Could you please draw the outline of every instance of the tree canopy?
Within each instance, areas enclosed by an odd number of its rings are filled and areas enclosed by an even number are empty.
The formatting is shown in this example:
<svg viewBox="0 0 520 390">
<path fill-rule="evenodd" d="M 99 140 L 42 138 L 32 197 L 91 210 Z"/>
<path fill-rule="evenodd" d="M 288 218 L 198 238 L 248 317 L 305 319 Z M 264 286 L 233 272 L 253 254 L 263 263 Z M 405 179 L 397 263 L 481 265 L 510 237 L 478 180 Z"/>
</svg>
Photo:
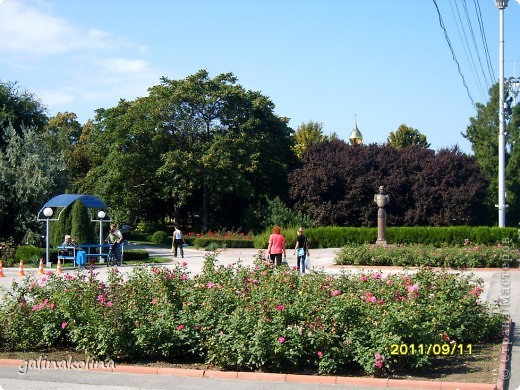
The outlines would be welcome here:
<svg viewBox="0 0 520 390">
<path fill-rule="evenodd" d="M 420 147 L 411 147 L 401 150 L 385 145 L 350 145 L 340 140 L 332 140 L 313 145 L 304 156 L 302 168 L 294 170 L 289 176 L 291 187 L 290 195 L 295 204 L 295 208 L 304 213 L 321 225 L 375 226 L 377 221 L 377 208 L 374 203 L 373 196 L 382 184 L 393 199 L 388 206 L 388 223 L 392 225 L 431 225 L 438 226 L 456 224 L 473 224 L 479 222 L 481 214 L 479 208 L 486 195 L 486 183 L 474 159 L 460 152 L 457 148 L 438 152 Z"/>
<path fill-rule="evenodd" d="M 241 227 L 245 215 L 253 213 L 259 200 L 265 204 L 266 200 L 287 192 L 287 173 L 295 158 L 291 150 L 291 130 L 287 125 L 287 120 L 274 115 L 274 104 L 259 92 L 244 90 L 231 73 L 219 75 L 211 79 L 205 69 L 182 80 L 162 79 L 161 84 L 151 87 L 148 96 L 130 102 L 121 100 L 116 108 L 98 110 L 93 134 L 89 143 L 94 165 L 82 182 L 82 188 L 88 188 L 118 209 L 118 220 L 131 220 L 135 216 L 153 219 L 168 216 L 176 219 L 177 223 L 190 223 L 205 230 L 214 225 Z"/>
<path fill-rule="evenodd" d="M 417 147 L 429 148 L 430 146 L 425 135 L 419 132 L 419 130 L 409 127 L 404 124 L 399 126 L 396 132 L 390 132 L 390 133 L 387 139 L 387 144 L 397 149 L 399 149 L 416 146 Z"/>
<path fill-rule="evenodd" d="M 471 142 L 474 155 L 483 173 L 489 182 L 488 195 L 486 203 L 488 213 L 495 211 L 494 205 L 498 203 L 498 140 L 499 122 L 498 101 L 499 93 L 498 84 L 495 84 L 489 91 L 490 98 L 487 104 L 477 103 L 477 116 L 470 118 L 470 122 L 463 136 Z M 506 210 L 506 225 L 515 226 L 520 222 L 520 135 L 520 105 L 513 106 L 507 106 L 505 110 L 505 118 L 506 146 L 505 150 L 506 172 L 505 186 L 506 190 L 506 202 L 508 206 Z"/>
<path fill-rule="evenodd" d="M 19 135 L 23 132 L 22 128 L 32 128 L 41 131 L 47 122 L 48 118 L 46 114 L 46 109 L 35 95 L 26 90 L 19 87 L 17 83 L 9 82 L 4 83 L 0 81 L 0 148 L 5 147 L 5 142 L 4 135 L 10 125 Z"/>
</svg>

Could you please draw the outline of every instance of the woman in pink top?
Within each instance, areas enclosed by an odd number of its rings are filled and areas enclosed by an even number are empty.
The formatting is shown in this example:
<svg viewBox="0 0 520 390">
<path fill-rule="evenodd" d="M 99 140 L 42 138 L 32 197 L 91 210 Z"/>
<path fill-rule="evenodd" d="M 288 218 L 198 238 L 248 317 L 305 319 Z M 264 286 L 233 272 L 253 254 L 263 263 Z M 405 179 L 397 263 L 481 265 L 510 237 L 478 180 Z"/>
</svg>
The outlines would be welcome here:
<svg viewBox="0 0 520 390">
<path fill-rule="evenodd" d="M 280 227 L 276 226 L 273 229 L 273 234 L 270 235 L 269 239 L 268 252 L 271 264 L 276 261 L 276 265 L 279 266 L 282 264 L 282 253 L 284 258 L 286 256 L 285 239 L 281 232 Z"/>
</svg>

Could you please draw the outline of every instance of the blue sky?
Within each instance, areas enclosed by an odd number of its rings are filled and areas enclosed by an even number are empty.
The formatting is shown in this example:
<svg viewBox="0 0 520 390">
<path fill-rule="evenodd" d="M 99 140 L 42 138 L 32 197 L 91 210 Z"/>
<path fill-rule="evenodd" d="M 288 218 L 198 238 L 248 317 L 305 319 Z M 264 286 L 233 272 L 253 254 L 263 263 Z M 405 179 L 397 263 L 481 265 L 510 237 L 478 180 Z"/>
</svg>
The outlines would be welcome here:
<svg viewBox="0 0 520 390">
<path fill-rule="evenodd" d="M 460 135 L 476 112 L 454 61 L 439 22 L 434 0 L 67 0 L 0 0 L 0 80 L 15 82 L 37 95 L 52 115 L 67 111 L 76 113 L 81 123 L 93 118 L 95 109 L 114 107 L 121 98 L 131 100 L 147 94 L 147 88 L 159 83 L 162 76 L 179 80 L 206 68 L 212 78 L 220 73 L 233 72 L 243 88 L 260 91 L 272 100 L 277 114 L 291 118 L 290 125 L 293 129 L 311 120 L 322 123 L 326 134 L 336 132 L 340 138 L 347 139 L 356 121 L 366 143 L 384 143 L 390 133 L 404 123 L 424 133 L 434 149 L 459 145 L 464 152 L 471 152 L 470 144 Z M 486 58 L 475 7 L 475 0 L 436 0 L 473 102 L 487 103 L 489 85 L 498 79 L 499 13 L 493 0 L 478 0 L 490 61 Z M 510 0 L 505 13 L 505 77 L 520 76 L 520 1 Z M 471 21 L 476 43 L 475 48 L 467 20 Z M 463 3 L 467 4 L 468 15 L 464 13 Z M 465 35 L 469 46 L 463 44 Z"/>
</svg>

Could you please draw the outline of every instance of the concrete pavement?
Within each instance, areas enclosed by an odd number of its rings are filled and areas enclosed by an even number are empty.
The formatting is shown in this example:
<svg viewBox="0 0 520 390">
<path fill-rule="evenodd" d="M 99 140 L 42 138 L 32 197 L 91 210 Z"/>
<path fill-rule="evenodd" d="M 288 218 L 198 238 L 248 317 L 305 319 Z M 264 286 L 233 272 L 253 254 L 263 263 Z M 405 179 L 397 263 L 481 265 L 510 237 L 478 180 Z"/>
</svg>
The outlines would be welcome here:
<svg viewBox="0 0 520 390">
<path fill-rule="evenodd" d="M 520 301 L 517 296 L 520 289 L 520 271 L 516 269 L 508 269 L 505 263 L 504 268 L 494 269 L 477 269 L 461 271 L 453 271 L 483 279 L 484 285 L 483 299 L 490 302 L 497 300 L 501 301 L 507 312 L 517 325 L 520 321 Z M 314 249 L 310 251 L 313 267 L 320 269 L 327 273 L 334 274 L 344 271 L 359 272 L 363 270 L 375 269 L 385 273 L 394 273 L 403 271 L 398 267 L 370 267 L 338 266 L 334 265 L 334 259 L 339 249 Z M 170 268 L 177 263 L 186 262 L 188 271 L 194 274 L 201 272 L 206 252 L 189 247 L 185 248 L 185 259 L 173 257 L 169 248 L 162 248 L 131 245 L 129 249 L 145 249 L 149 252 L 151 257 L 162 257 L 172 260 L 162 265 Z M 505 365 L 500 375 L 504 377 L 505 383 L 504 389 L 515 390 L 520 390 L 520 332 L 516 326 L 511 339 L 512 354 L 509 365 Z M 234 248 L 218 250 L 218 263 L 225 265 L 241 260 L 244 265 L 252 265 L 258 250 L 254 249 Z M 18 282 L 22 280 L 23 276 L 18 276 L 18 268 L 3 268 L 5 277 L 0 279 L 0 286 L 9 289 L 13 281 Z M 385 381 L 379 382 L 374 378 L 373 383 L 353 383 L 349 385 L 362 387 L 349 387 L 348 383 L 342 384 L 350 389 L 383 388 L 390 385 L 396 389 L 399 383 Z M 218 388 L 218 382 L 224 380 L 229 382 L 228 378 L 205 377 L 200 384 L 195 382 L 180 386 L 176 384 L 174 388 L 202 388 L 207 386 L 208 381 L 212 381 L 210 385 Z M 258 387 L 249 387 L 250 383 L 244 382 L 244 386 L 239 388 L 278 388 L 279 382 L 258 377 L 254 382 Z M 421 389 L 430 388 L 436 388 L 441 382 L 430 383 L 428 387 L 424 384 L 404 382 L 400 382 L 404 387 Z M 94 267 L 100 279 L 105 280 L 107 273 L 107 267 L 101 265 Z M 322 388 L 326 384 L 338 387 L 326 381 L 325 377 L 308 377 L 306 381 L 322 380 L 318 385 Z M 454 388 L 475 390 L 480 387 L 475 384 L 457 384 Z M 0 380 L 0 385 L 6 388 L 19 388 L 17 381 L 22 379 L 11 378 L 14 387 L 9 387 Z M 294 266 L 296 262 L 291 250 L 287 251 L 289 265 Z M 125 265 L 119 269 L 123 274 L 132 272 L 133 267 Z M 26 275 L 42 276 L 37 274 L 37 269 L 25 269 Z M 135 377 L 135 381 L 128 382 L 141 388 L 142 379 Z M 151 384 L 152 387 L 145 386 L 144 388 L 168 388 L 157 384 Z M 73 272 L 72 268 L 64 268 L 64 273 Z M 117 374 L 104 372 L 99 375 L 113 375 Z M 449 388 L 447 383 L 443 383 L 442 389 Z M 232 383 L 241 382 L 235 379 Z M 225 388 L 236 388 L 231 385 Z M 8 367 L 0 367 L 4 371 Z M 0 370 L 0 378 L 4 377 Z M 118 378 L 123 373 L 117 373 Z M 115 384 L 109 381 L 107 385 Z M 176 378 L 174 383 L 179 383 Z"/>
</svg>

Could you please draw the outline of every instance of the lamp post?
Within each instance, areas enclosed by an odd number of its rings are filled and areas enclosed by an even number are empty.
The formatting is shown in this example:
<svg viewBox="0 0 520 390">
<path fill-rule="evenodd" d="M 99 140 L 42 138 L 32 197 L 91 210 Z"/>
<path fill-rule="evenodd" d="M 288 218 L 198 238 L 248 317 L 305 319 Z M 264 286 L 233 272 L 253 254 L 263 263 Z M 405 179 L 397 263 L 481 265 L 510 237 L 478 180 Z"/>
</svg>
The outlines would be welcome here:
<svg viewBox="0 0 520 390">
<path fill-rule="evenodd" d="M 103 219 L 106 215 L 106 213 L 104 211 L 100 210 L 97 214 L 97 215 L 99 219 L 99 246 L 100 244 L 99 250 L 99 254 L 102 254 L 102 246 L 101 246 L 103 243 Z"/>
<path fill-rule="evenodd" d="M 46 267 L 50 267 L 49 248 L 49 218 L 53 216 L 53 212 L 52 208 L 48 207 L 43 210 L 43 213 L 46 218 Z"/>
<path fill-rule="evenodd" d="M 497 8 L 499 9 L 500 21 L 500 33 L 499 56 L 499 125 L 498 148 L 498 227 L 505 227 L 505 155 L 505 144 L 504 121 L 504 10 L 508 4 L 508 0 L 495 0 Z"/>
</svg>

